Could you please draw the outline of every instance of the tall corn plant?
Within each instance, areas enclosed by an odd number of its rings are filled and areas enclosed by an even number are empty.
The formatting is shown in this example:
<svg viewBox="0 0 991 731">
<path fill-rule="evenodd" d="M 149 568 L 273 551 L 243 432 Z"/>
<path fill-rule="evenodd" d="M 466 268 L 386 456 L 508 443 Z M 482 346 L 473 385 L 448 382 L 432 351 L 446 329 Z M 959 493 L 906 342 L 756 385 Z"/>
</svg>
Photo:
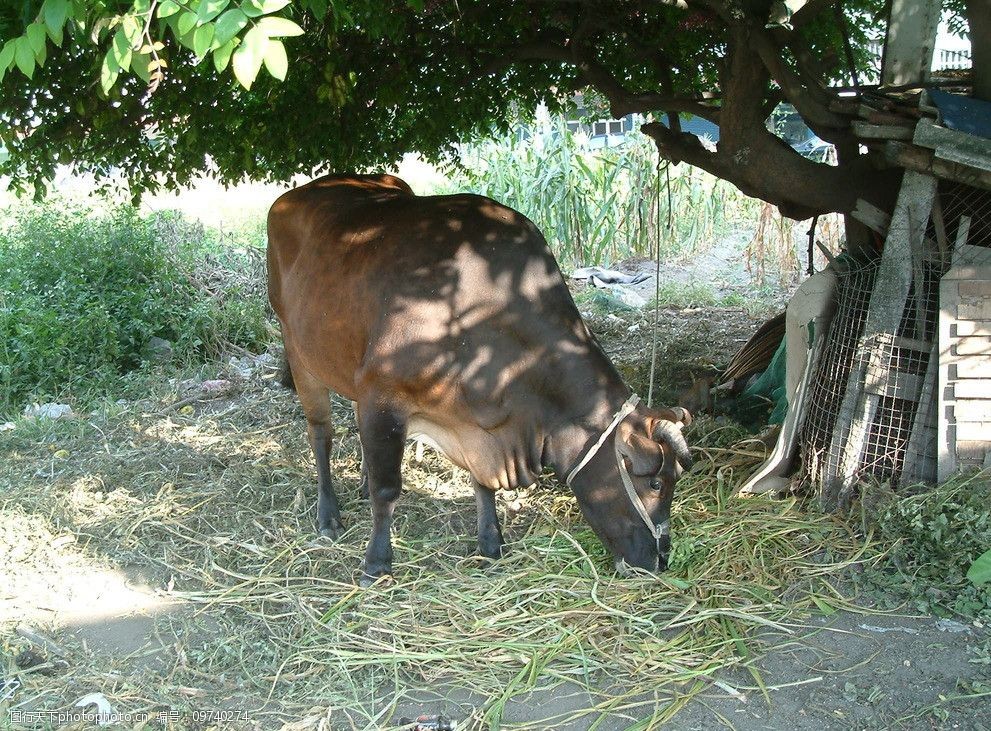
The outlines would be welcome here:
<svg viewBox="0 0 991 731">
<path fill-rule="evenodd" d="M 741 219 L 746 198 L 729 185 L 697 169 L 684 166 L 661 171 L 653 143 L 639 132 L 630 133 L 622 146 L 590 150 L 587 137 L 569 130 L 563 116 L 538 123 L 527 140 L 511 134 L 463 150 L 465 180 L 458 182 L 463 188 L 494 198 L 524 213 L 544 232 L 559 260 L 575 265 L 610 263 L 633 256 L 653 256 L 659 246 L 662 259 L 676 259 L 704 251 Z M 660 221 L 654 202 L 660 196 Z M 669 189 L 671 206 L 670 225 L 668 211 Z"/>
</svg>

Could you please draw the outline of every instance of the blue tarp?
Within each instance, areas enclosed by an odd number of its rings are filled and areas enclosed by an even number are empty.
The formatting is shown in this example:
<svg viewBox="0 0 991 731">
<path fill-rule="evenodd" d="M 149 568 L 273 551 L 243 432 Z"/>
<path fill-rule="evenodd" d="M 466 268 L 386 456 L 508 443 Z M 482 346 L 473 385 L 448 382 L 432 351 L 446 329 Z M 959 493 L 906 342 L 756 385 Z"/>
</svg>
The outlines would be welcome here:
<svg viewBox="0 0 991 731">
<path fill-rule="evenodd" d="M 930 99 L 939 110 L 944 125 L 948 128 L 986 138 L 991 138 L 991 102 L 950 93 L 936 89 L 930 89 L 928 93 Z"/>
</svg>

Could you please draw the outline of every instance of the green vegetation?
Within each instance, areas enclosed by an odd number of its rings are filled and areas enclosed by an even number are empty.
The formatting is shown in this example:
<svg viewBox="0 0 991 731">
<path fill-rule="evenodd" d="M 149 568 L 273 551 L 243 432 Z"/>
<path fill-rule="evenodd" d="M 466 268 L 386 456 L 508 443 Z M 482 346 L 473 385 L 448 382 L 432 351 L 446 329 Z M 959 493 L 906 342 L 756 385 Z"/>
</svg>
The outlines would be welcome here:
<svg viewBox="0 0 991 731">
<path fill-rule="evenodd" d="M 662 259 L 672 259 L 703 251 L 735 225 L 753 217 L 757 205 L 730 185 L 698 169 L 687 166 L 662 166 L 653 143 L 642 133 L 632 132 L 623 145 L 590 150 L 585 135 L 570 131 L 562 115 L 538 122 L 525 141 L 512 134 L 502 135 L 465 149 L 451 186 L 491 197 L 526 214 L 541 229 L 561 262 L 576 265 L 611 263 L 635 255 L 653 257 L 659 242 Z"/>
<path fill-rule="evenodd" d="M 907 597 L 918 610 L 942 614 L 953 613 L 991 618 L 991 585 L 977 583 L 968 579 L 968 571 L 974 563 L 991 545 L 991 484 L 986 475 L 958 478 L 934 488 L 926 488 L 918 494 L 899 496 L 876 487 L 866 492 L 863 502 L 863 514 L 876 516 L 868 527 L 873 529 L 881 543 L 889 547 L 887 561 L 864 575 L 869 586 L 892 592 L 898 598 Z"/>
<path fill-rule="evenodd" d="M 85 401 L 97 395 L 113 393 L 122 375 L 145 367 L 154 357 L 148 346 L 153 337 L 170 341 L 173 366 L 215 358 L 230 344 L 254 349 L 267 339 L 260 253 L 220 245 L 209 232 L 174 215 L 162 213 L 141 219 L 130 207 L 109 213 L 63 201 L 54 201 L 44 206 L 20 206 L 3 212 L 8 223 L 0 234 L 0 413 L 17 412 L 27 399 L 76 397 Z"/>
</svg>

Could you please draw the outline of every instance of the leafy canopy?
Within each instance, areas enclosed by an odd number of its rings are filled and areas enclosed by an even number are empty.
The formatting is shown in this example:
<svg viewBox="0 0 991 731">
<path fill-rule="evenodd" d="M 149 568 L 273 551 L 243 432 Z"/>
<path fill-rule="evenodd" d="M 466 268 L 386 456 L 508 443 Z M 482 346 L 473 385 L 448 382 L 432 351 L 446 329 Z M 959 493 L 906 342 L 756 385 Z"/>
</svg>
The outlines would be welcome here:
<svg viewBox="0 0 991 731">
<path fill-rule="evenodd" d="M 11 154 L 0 168 L 20 188 L 46 185 L 61 162 L 102 176 L 123 171 L 136 192 L 161 185 L 181 185 L 203 169 L 224 180 L 281 179 L 322 169 L 341 170 L 385 165 L 411 149 L 441 159 L 454 142 L 507 127 L 514 113 L 529 113 L 540 101 L 559 109 L 576 90 L 589 90 L 618 117 L 629 113 L 698 115 L 720 124 L 723 136 L 716 154 L 697 149 L 695 137 L 657 126 L 645 128 L 666 158 L 694 163 L 784 208 L 842 210 L 856 190 L 830 196 L 815 189 L 841 187 L 836 170 L 799 158 L 766 129 L 767 114 L 781 101 L 790 101 L 822 138 L 841 144 L 848 140 L 848 123 L 829 111 L 836 83 L 849 83 L 852 62 L 862 76 L 872 60 L 867 42 L 880 34 L 884 0 L 787 0 L 535 0 L 519 2 L 456 0 L 25 0 L 0 6 L 0 142 Z M 779 180 L 764 180 L 773 166 L 784 171 Z M 748 169 L 759 158 L 765 170 Z"/>
</svg>

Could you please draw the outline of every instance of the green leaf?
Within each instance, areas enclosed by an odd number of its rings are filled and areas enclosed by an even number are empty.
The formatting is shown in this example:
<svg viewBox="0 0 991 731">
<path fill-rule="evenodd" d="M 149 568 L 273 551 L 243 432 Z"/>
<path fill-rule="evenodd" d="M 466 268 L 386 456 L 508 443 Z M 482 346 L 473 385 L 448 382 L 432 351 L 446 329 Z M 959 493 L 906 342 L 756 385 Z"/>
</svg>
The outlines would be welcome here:
<svg viewBox="0 0 991 731">
<path fill-rule="evenodd" d="M 24 37 L 14 39 L 15 46 L 14 51 L 14 60 L 16 65 L 28 78 L 32 78 L 35 65 L 35 54 L 28 39 Z"/>
<path fill-rule="evenodd" d="M 980 585 L 991 581 L 991 550 L 988 550 L 975 560 L 967 572 L 967 579 L 975 585 Z"/>
<path fill-rule="evenodd" d="M 6 42 L 0 51 L 0 71 L 3 71 L 10 67 L 14 59 L 15 45 L 15 39 Z"/>
<path fill-rule="evenodd" d="M 131 62 L 131 68 L 134 73 L 146 83 L 150 82 L 151 76 L 149 66 L 151 62 L 151 55 L 146 53 L 134 53 Z"/>
<path fill-rule="evenodd" d="M 249 17 L 256 17 L 273 13 L 285 7 L 289 4 L 290 0 L 245 0 L 240 7 Z"/>
<path fill-rule="evenodd" d="M 230 0 L 202 0 L 197 13 L 198 20 L 199 24 L 203 24 L 212 20 L 220 14 L 227 6 Z"/>
<path fill-rule="evenodd" d="M 252 0 L 246 0 L 240 4 L 239 8 L 250 18 L 254 18 L 263 15 L 263 13 Z"/>
<path fill-rule="evenodd" d="M 215 26 L 215 40 L 222 45 L 227 43 L 239 33 L 248 24 L 248 18 L 242 10 L 234 8 L 225 12 L 217 19 Z"/>
<path fill-rule="evenodd" d="M 46 0 L 42 12 L 46 25 L 52 34 L 60 32 L 66 21 L 70 8 L 69 0 Z"/>
<path fill-rule="evenodd" d="M 57 46 L 61 47 L 64 40 L 64 34 L 62 26 L 53 30 L 46 22 L 46 29 L 49 37 Z"/>
<path fill-rule="evenodd" d="M 264 64 L 269 73 L 275 78 L 281 81 L 285 80 L 286 75 L 288 68 L 288 60 L 285 48 L 282 42 L 277 40 L 270 40 L 266 48 L 264 56 Z"/>
<path fill-rule="evenodd" d="M 298 36 L 303 34 L 303 29 L 293 21 L 283 17 L 275 16 L 267 16 L 258 21 L 257 25 L 269 38 Z"/>
<path fill-rule="evenodd" d="M 185 11 L 178 20 L 177 29 L 180 36 L 184 36 L 192 30 L 196 26 L 198 19 L 196 14 L 189 11 Z"/>
<path fill-rule="evenodd" d="M 120 69 L 113 55 L 113 48 L 105 56 L 101 66 L 100 81 L 104 94 L 108 93 L 116 81 L 120 73 Z"/>
<path fill-rule="evenodd" d="M 143 34 L 143 25 L 136 16 L 128 15 L 123 18 L 121 25 L 124 35 L 132 49 L 139 47 L 141 43 Z"/>
<path fill-rule="evenodd" d="M 214 38 L 215 28 L 213 23 L 208 23 L 196 29 L 193 40 L 193 48 L 194 52 L 200 59 L 204 58 L 211 46 Z"/>
<path fill-rule="evenodd" d="M 111 48 L 109 52 L 116 64 L 119 70 L 129 70 L 132 56 L 132 50 L 131 45 L 126 36 L 122 27 L 114 35 Z"/>
<path fill-rule="evenodd" d="M 829 616 L 836 613 L 837 609 L 830 604 L 825 600 L 813 595 L 810 597 L 824 616 Z"/>
<path fill-rule="evenodd" d="M 181 9 L 179 5 L 173 0 L 165 0 L 158 6 L 157 13 L 157 18 L 166 18 L 178 13 Z"/>
<path fill-rule="evenodd" d="M 37 22 L 29 24 L 25 32 L 31 47 L 35 54 L 41 53 L 45 47 L 47 34 L 45 27 L 42 23 Z"/>
<path fill-rule="evenodd" d="M 232 63 L 234 73 L 239 82 L 247 89 L 251 87 L 263 62 L 266 48 L 269 42 L 268 37 L 255 26 L 245 36 L 243 42 L 233 54 Z"/>
<path fill-rule="evenodd" d="M 223 72 L 226 68 L 229 62 L 234 49 L 238 43 L 237 39 L 231 39 L 212 52 L 215 69 L 219 73 Z"/>
</svg>

